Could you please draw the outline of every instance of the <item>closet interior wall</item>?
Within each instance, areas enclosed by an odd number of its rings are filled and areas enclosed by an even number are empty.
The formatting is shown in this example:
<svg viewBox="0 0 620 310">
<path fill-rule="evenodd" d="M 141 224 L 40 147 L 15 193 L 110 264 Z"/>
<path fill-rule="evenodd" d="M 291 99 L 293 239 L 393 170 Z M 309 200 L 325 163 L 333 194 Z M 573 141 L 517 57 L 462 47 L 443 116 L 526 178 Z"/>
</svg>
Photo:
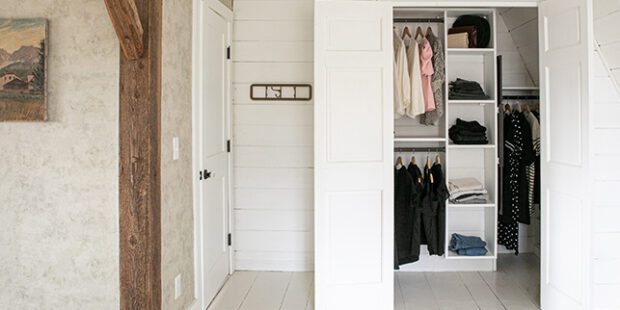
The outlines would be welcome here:
<svg viewBox="0 0 620 310">
<path fill-rule="evenodd" d="M 313 269 L 313 205 L 313 101 L 251 101 L 249 94 L 250 85 L 254 83 L 291 83 L 312 84 L 314 80 L 313 73 L 314 4 L 313 0 L 288 1 L 235 0 L 232 55 L 233 65 L 233 148 L 234 152 L 233 241 L 235 268 L 240 270 L 308 271 Z"/>
</svg>

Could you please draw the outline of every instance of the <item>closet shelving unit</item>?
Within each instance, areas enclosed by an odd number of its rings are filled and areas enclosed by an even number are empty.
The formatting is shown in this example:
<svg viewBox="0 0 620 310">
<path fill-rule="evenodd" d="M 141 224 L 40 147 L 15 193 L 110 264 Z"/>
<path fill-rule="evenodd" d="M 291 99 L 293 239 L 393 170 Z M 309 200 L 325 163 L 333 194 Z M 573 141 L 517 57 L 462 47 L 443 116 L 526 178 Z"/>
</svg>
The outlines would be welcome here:
<svg viewBox="0 0 620 310">
<path fill-rule="evenodd" d="M 497 110 L 495 13 L 495 9 L 427 9 L 397 8 L 394 13 L 395 23 L 401 31 L 404 24 L 396 22 L 404 18 L 421 19 L 425 18 L 442 19 L 444 23 L 431 24 L 443 43 L 446 63 L 446 82 L 444 92 L 444 114 L 437 126 L 429 126 L 421 125 L 418 118 L 414 119 L 402 118 L 395 121 L 394 147 L 435 147 L 445 148 L 445 153 L 433 153 L 441 156 L 446 180 L 463 177 L 475 177 L 483 183 L 489 193 L 489 202 L 480 204 L 446 204 L 446 246 L 444 259 L 421 256 L 420 261 L 406 266 L 401 266 L 402 271 L 449 270 L 490 270 L 495 269 L 497 254 L 497 146 Z M 491 42 L 488 48 L 447 48 L 447 30 L 458 17 L 466 14 L 484 16 L 491 24 Z M 455 144 L 449 139 L 448 131 L 458 118 L 465 120 L 476 120 L 487 128 L 489 144 L 483 145 L 463 145 Z M 451 233 L 478 236 L 487 242 L 488 253 L 484 256 L 461 256 L 448 250 Z M 457 78 L 478 81 L 490 98 L 486 100 L 449 100 L 448 93 L 449 82 Z M 427 154 L 416 154 L 417 162 L 423 163 Z M 426 24 L 406 23 L 410 27 L 420 25 L 426 30 Z M 395 153 L 395 157 L 402 155 Z M 410 30 L 415 33 L 415 28 Z"/>
</svg>

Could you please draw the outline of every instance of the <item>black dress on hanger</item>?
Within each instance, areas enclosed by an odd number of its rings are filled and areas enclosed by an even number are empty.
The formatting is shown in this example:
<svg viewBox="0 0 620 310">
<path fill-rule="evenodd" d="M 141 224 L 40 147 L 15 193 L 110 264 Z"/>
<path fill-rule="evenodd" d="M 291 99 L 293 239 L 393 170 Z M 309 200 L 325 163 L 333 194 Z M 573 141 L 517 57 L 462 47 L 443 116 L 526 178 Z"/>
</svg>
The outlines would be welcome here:
<svg viewBox="0 0 620 310">
<path fill-rule="evenodd" d="M 521 169 L 523 158 L 524 137 L 523 128 L 528 125 L 522 122 L 516 111 L 515 113 L 505 115 L 504 128 L 504 156 L 505 160 L 502 180 L 503 184 L 502 205 L 499 212 L 498 235 L 498 243 L 503 245 L 510 250 L 515 250 L 515 254 L 518 254 L 518 247 L 519 223 L 521 203 L 520 189 L 522 185 L 520 180 L 526 178 Z"/>
<path fill-rule="evenodd" d="M 410 263 L 418 260 L 419 256 L 419 251 L 417 256 L 413 253 L 411 248 L 414 223 L 414 208 L 415 190 L 413 178 L 407 170 L 404 166 L 395 170 L 395 178 L 394 182 L 395 188 L 394 195 L 395 199 L 394 206 L 394 235 L 395 251 L 394 268 L 399 270 L 399 265 Z"/>
</svg>

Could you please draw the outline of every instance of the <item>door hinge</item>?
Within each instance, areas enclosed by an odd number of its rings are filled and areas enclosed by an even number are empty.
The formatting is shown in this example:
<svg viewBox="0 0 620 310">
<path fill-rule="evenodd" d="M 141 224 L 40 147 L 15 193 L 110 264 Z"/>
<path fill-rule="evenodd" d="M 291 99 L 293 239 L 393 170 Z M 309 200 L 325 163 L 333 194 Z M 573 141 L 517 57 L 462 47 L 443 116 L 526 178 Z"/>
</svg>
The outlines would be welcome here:
<svg viewBox="0 0 620 310">
<path fill-rule="evenodd" d="M 232 244 L 232 235 L 230 232 L 228 235 L 228 246 L 231 246 Z"/>
<path fill-rule="evenodd" d="M 230 153 L 231 151 L 231 140 L 227 140 L 227 152 Z"/>
<path fill-rule="evenodd" d="M 226 49 L 226 51 L 227 59 L 230 60 L 231 58 L 231 48 L 229 45 Z"/>
</svg>

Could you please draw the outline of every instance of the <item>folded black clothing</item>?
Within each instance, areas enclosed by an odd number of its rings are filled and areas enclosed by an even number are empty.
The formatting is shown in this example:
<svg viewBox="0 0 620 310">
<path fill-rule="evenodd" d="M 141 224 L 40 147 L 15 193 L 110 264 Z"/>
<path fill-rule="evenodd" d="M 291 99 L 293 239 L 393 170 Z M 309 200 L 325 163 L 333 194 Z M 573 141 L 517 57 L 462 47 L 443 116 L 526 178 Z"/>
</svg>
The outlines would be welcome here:
<svg viewBox="0 0 620 310">
<path fill-rule="evenodd" d="M 476 138 L 471 138 L 454 136 L 450 136 L 450 138 L 454 144 L 478 145 L 481 145 L 488 144 L 488 140 L 486 138 L 482 139 Z"/>
<path fill-rule="evenodd" d="M 450 91 L 449 93 L 450 99 L 487 99 L 489 98 L 484 92 L 480 84 L 474 81 L 470 81 L 457 78 L 457 80 L 450 82 Z"/>
<path fill-rule="evenodd" d="M 487 128 L 479 123 L 479 122 L 474 120 L 472 121 L 465 121 L 457 117 L 456 124 L 452 127 L 456 126 L 460 128 L 462 128 L 468 131 L 475 132 L 481 132 L 485 133 L 487 130 Z"/>
<path fill-rule="evenodd" d="M 486 137 L 486 133 L 484 132 L 479 132 L 471 131 L 464 129 L 454 127 L 449 129 L 449 133 L 452 134 L 456 134 L 465 136 L 476 137 Z"/>
<path fill-rule="evenodd" d="M 449 95 L 449 99 L 452 100 L 488 100 L 490 97 L 484 94 L 467 94 L 457 93 L 450 91 Z"/>
</svg>

